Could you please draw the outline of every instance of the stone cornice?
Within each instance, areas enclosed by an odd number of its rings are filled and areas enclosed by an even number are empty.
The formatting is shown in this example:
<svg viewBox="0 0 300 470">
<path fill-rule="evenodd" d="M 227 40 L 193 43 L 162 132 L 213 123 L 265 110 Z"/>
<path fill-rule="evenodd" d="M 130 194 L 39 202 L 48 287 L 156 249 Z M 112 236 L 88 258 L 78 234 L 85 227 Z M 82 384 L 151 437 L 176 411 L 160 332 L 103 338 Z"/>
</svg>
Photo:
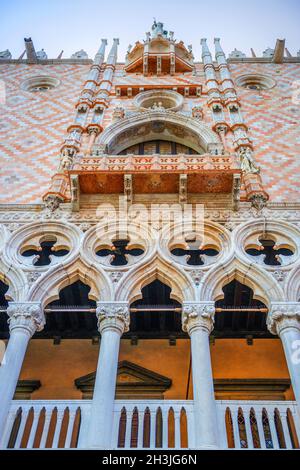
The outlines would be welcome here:
<svg viewBox="0 0 300 470">
<path fill-rule="evenodd" d="M 275 302 L 271 304 L 269 315 L 268 313 L 267 324 L 269 331 L 273 334 L 277 334 L 280 336 L 283 331 L 288 328 L 297 328 L 300 332 L 300 302 Z"/>
<path fill-rule="evenodd" d="M 182 308 L 182 325 L 183 331 L 188 332 L 189 336 L 193 330 L 200 328 L 206 330 L 208 334 L 213 330 L 215 309 L 215 303 L 212 301 L 204 301 L 200 302 L 184 302 Z"/>
</svg>

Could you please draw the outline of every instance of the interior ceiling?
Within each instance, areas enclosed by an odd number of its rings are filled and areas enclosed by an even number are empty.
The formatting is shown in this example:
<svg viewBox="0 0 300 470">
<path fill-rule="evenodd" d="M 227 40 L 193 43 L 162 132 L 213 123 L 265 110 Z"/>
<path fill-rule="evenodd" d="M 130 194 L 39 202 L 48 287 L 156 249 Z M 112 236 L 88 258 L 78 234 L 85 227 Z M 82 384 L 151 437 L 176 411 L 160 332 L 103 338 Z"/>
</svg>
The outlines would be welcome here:
<svg viewBox="0 0 300 470">
<path fill-rule="evenodd" d="M 142 298 L 134 302 L 130 307 L 142 309 L 140 311 L 131 313 L 131 320 L 130 331 L 122 337 L 127 338 L 137 337 L 141 339 L 170 338 L 188 338 L 187 334 L 182 331 L 181 324 L 181 312 L 158 310 L 162 307 L 180 308 L 182 306 L 170 297 L 171 289 L 158 280 L 156 280 L 142 289 Z M 90 288 L 79 280 L 61 290 L 59 298 L 49 304 L 47 308 L 62 307 L 56 312 L 46 313 L 46 324 L 44 330 L 35 334 L 33 338 L 63 338 L 86 339 L 98 336 L 96 313 L 80 311 L 80 307 L 96 309 L 96 302 L 87 298 Z M 225 312 L 215 313 L 215 326 L 212 335 L 217 338 L 244 338 L 248 336 L 255 338 L 273 338 L 266 328 L 266 313 L 249 311 L 248 307 L 265 307 L 264 303 L 253 299 L 253 291 L 248 287 L 234 280 L 223 288 L 225 298 L 216 302 L 216 307 L 227 307 Z M 0 338 L 4 339 L 9 336 L 6 313 L 0 313 Z M 0 283 L 0 305 L 8 306 L 4 295 L 8 288 L 5 284 Z M 238 312 L 231 311 L 230 307 L 243 307 L 242 311 Z M 143 311 L 143 309 L 155 308 L 156 312 Z M 65 310 L 76 307 L 77 311 L 69 312 Z"/>
</svg>

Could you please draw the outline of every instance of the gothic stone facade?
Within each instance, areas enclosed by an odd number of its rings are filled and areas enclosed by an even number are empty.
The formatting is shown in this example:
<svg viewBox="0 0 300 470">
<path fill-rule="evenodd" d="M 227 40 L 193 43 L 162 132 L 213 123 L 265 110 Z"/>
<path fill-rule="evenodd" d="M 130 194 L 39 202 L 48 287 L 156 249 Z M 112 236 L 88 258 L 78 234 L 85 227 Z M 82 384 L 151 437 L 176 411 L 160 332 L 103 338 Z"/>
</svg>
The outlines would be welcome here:
<svg viewBox="0 0 300 470">
<path fill-rule="evenodd" d="M 182 316 L 183 337 L 174 345 L 164 339 L 134 340 L 128 336 L 121 340 L 120 358 L 151 371 L 151 380 L 166 383 L 152 374 L 171 377 L 173 386 L 164 388 L 164 397 L 175 400 L 194 399 L 192 412 L 197 430 L 188 447 L 211 448 L 227 447 L 220 435 L 212 379 L 219 380 L 291 380 L 292 386 L 281 391 L 285 399 L 300 402 L 300 365 L 291 358 L 300 338 L 300 229 L 299 100 L 300 58 L 292 56 L 279 39 L 274 50 L 266 50 L 263 57 L 248 57 L 236 50 L 226 58 L 218 38 L 214 40 L 215 53 L 213 57 L 206 40 L 202 38 L 202 58 L 194 57 L 192 48 L 165 31 L 161 23 L 155 23 L 145 40 L 128 49 L 125 64 L 117 61 L 119 39 L 114 39 L 106 55 L 107 40 L 103 40 L 93 61 L 81 50 L 68 59 L 48 59 L 44 51 L 36 53 L 31 39 L 25 41 L 27 58 L 12 59 L 8 50 L 0 54 L 0 74 L 2 89 L 0 108 L 1 205 L 0 275 L 3 285 L 8 286 L 3 314 L 8 313 L 10 339 L 3 328 L 2 337 L 8 340 L 5 360 L 0 369 L 0 387 L 3 404 L 0 414 L 1 445 L 6 446 L 11 435 L 8 415 L 18 380 L 39 379 L 43 385 L 31 395 L 39 401 L 81 399 L 81 393 L 74 385 L 74 379 L 96 370 L 98 351 L 89 339 L 77 338 L 53 346 L 53 338 L 41 336 L 49 317 L 46 306 L 59 298 L 61 290 L 80 281 L 89 287 L 89 299 L 95 301 L 101 344 L 90 419 L 81 438 L 81 446 L 103 448 L 112 446 L 114 393 L 110 383 L 116 381 L 120 337 L 130 333 L 130 305 L 142 297 L 142 290 L 156 279 L 168 286 Z M 228 339 L 222 337 L 209 347 L 208 339 L 218 314 L 217 302 L 224 298 L 224 287 L 234 280 L 252 290 L 254 300 L 261 303 L 267 327 L 275 339 Z M 182 235 L 180 225 L 172 214 L 168 231 L 163 217 L 154 217 L 145 225 L 139 216 L 154 203 L 181 208 L 202 206 L 204 220 L 201 235 L 196 229 Z M 129 233 L 120 206 L 120 196 L 131 215 Z M 187 391 L 183 384 L 189 375 L 191 343 L 193 385 Z M 219 398 L 244 397 L 238 386 L 232 394 L 220 391 Z M 287 445 L 297 446 L 297 438 L 286 438 Z M 116 236 L 114 221 L 119 223 L 121 235 Z M 54 433 L 54 444 L 62 437 Z M 45 430 L 40 442 L 46 443 Z M 65 442 L 71 443 L 70 431 Z"/>
</svg>

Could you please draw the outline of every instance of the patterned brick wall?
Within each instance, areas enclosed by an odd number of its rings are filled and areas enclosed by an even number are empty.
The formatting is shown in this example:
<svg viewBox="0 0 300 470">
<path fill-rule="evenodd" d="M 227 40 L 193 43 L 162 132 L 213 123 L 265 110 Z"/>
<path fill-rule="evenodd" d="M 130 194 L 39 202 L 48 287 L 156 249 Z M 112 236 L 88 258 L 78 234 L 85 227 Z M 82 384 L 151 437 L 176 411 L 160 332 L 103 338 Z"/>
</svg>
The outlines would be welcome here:
<svg viewBox="0 0 300 470">
<path fill-rule="evenodd" d="M 33 203 L 40 202 L 42 194 L 48 186 L 50 178 L 58 164 L 59 149 L 62 143 L 67 127 L 73 122 L 74 106 L 90 65 L 71 65 L 65 64 L 55 65 L 0 64 L 0 79 L 5 81 L 6 103 L 0 105 L 0 203 Z M 34 93 L 21 90 L 20 85 L 25 79 L 38 75 L 48 75 L 60 79 L 60 84 L 57 88 L 44 92 Z"/>
<path fill-rule="evenodd" d="M 0 64 L 0 78 L 5 82 L 7 98 L 5 104 L 0 104 L 0 163 L 1 169 L 0 182 L 1 186 L 0 203 L 41 203 L 41 196 L 49 186 L 49 181 L 58 164 L 59 149 L 63 141 L 67 127 L 73 122 L 75 104 L 89 69 L 89 65 L 75 64 L 46 65 Z M 234 78 L 243 74 L 258 73 L 271 75 L 276 80 L 276 86 L 272 89 L 261 92 L 237 88 L 241 103 L 245 121 L 249 127 L 249 134 L 255 144 L 255 156 L 262 169 L 262 177 L 272 201 L 298 201 L 300 194 L 300 105 L 292 102 L 292 83 L 300 78 L 300 64 L 286 64 L 280 65 L 268 64 L 236 63 L 229 65 Z M 182 86 L 194 83 L 204 84 L 203 66 L 198 64 L 196 76 L 190 73 L 175 77 L 165 76 L 158 78 L 139 75 L 124 75 L 121 65 L 118 64 L 113 83 L 111 107 L 105 112 L 103 123 L 105 127 L 111 123 L 112 109 L 117 105 L 123 105 L 128 111 L 132 110 L 132 100 L 127 98 L 117 99 L 114 94 L 115 86 L 140 84 L 140 86 L 160 84 Z M 22 81 L 29 77 L 43 74 L 57 77 L 61 82 L 57 88 L 46 92 L 34 93 L 23 91 L 20 87 Z M 200 104 L 204 109 L 204 119 L 208 125 L 212 125 L 211 115 L 206 105 L 206 96 L 185 99 L 183 112 L 189 113 L 193 105 Z"/>
<path fill-rule="evenodd" d="M 281 65 L 271 64 L 231 64 L 232 78 L 245 74 L 257 73 L 270 75 L 276 82 L 276 86 L 271 89 L 258 92 L 237 87 L 238 94 L 241 99 L 242 108 L 245 120 L 249 128 L 249 135 L 253 140 L 255 148 L 255 156 L 261 168 L 262 179 L 273 202 L 286 201 L 299 201 L 300 197 L 300 103 L 296 104 L 292 101 L 293 91 L 292 84 L 300 78 L 300 64 L 285 64 Z"/>
</svg>

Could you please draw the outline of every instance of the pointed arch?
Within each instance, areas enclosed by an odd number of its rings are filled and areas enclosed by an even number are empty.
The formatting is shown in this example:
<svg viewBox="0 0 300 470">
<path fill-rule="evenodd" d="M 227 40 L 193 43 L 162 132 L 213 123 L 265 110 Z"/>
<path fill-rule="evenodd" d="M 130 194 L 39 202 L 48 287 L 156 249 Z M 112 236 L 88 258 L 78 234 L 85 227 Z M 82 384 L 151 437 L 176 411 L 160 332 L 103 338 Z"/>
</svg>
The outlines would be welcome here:
<svg viewBox="0 0 300 470">
<path fill-rule="evenodd" d="M 199 153 L 208 153 L 210 144 L 220 145 L 220 142 L 216 134 L 204 123 L 185 115 L 170 111 L 151 110 L 133 115 L 119 120 L 106 128 L 100 135 L 97 144 L 104 148 L 108 154 L 117 154 L 125 148 L 145 140 L 146 135 L 148 140 L 159 138 L 165 140 L 163 129 L 167 129 L 166 136 L 175 142 L 181 143 L 194 149 Z"/>
<path fill-rule="evenodd" d="M 298 302 L 300 301 L 300 265 L 298 265 L 289 273 L 286 284 L 285 289 L 286 297 L 289 301 Z"/>
<path fill-rule="evenodd" d="M 127 300 L 131 303 L 138 299 L 142 298 L 142 288 L 149 284 L 153 281 L 157 279 L 169 286 L 171 289 L 171 297 L 181 303 L 188 300 L 196 300 L 196 293 L 195 289 L 187 275 L 183 272 L 177 269 L 171 264 L 157 256 L 155 258 L 142 265 L 137 269 L 130 271 L 127 276 L 123 279 L 116 292 L 116 300 L 123 301 Z"/>
<path fill-rule="evenodd" d="M 30 293 L 30 301 L 41 301 L 43 305 L 45 305 L 59 298 L 59 294 L 60 290 L 69 285 L 73 284 L 75 281 L 80 280 L 91 288 L 89 295 L 90 298 L 97 301 L 101 299 L 107 301 L 113 300 L 113 291 L 111 283 L 106 273 L 99 267 L 92 264 L 88 264 L 80 257 L 65 265 L 61 264 L 54 267 L 54 269 L 46 273 L 32 289 Z"/>
<path fill-rule="evenodd" d="M 284 299 L 283 291 L 269 272 L 262 270 L 255 264 L 246 264 L 237 258 L 233 258 L 228 263 L 217 266 L 207 274 L 203 280 L 201 287 L 200 300 L 204 300 L 215 301 L 223 298 L 223 294 L 222 287 L 235 279 L 241 283 L 246 285 L 253 290 L 254 298 L 270 306 L 271 301 L 283 301 Z"/>
<path fill-rule="evenodd" d="M 26 300 L 28 291 L 28 284 L 24 272 L 15 268 L 12 264 L 8 266 L 7 264 L 0 260 L 0 280 L 8 285 L 9 289 L 6 293 L 6 298 L 9 300 L 18 301 L 22 301 Z"/>
</svg>

